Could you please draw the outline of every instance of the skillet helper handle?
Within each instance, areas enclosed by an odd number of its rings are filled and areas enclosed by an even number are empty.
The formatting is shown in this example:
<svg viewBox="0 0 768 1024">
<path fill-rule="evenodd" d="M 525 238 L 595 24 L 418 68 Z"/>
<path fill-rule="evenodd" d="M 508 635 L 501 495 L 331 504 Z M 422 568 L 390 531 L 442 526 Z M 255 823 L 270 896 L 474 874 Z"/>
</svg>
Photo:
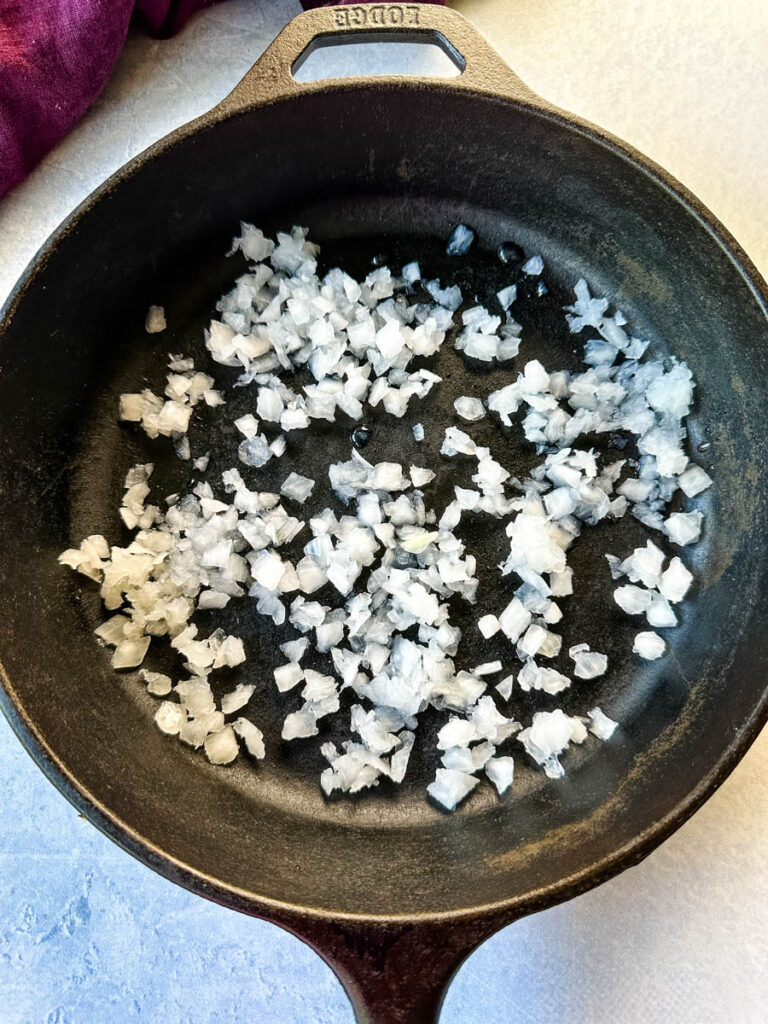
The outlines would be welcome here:
<svg viewBox="0 0 768 1024">
<path fill-rule="evenodd" d="M 437 44 L 452 59 L 461 72 L 456 77 L 438 79 L 441 86 L 508 97 L 531 105 L 542 106 L 544 102 L 525 85 L 467 19 L 444 6 L 414 3 L 366 3 L 366 4 L 316 8 L 300 14 L 285 27 L 241 81 L 220 105 L 220 109 L 234 113 L 250 106 L 327 89 L 330 81 L 340 86 L 359 86 L 365 75 L 339 79 L 299 82 L 292 75 L 315 49 L 324 46 L 356 42 L 421 42 Z M 388 84 L 404 80 L 406 76 L 378 75 L 370 80 Z M 435 79 L 408 75 L 408 82 L 434 83 Z"/>
<path fill-rule="evenodd" d="M 312 947 L 329 965 L 341 982 L 352 1004 L 357 1024 L 436 1024 L 448 986 L 461 964 L 484 941 L 500 928 L 515 919 L 514 911 L 481 913 L 474 917 L 433 921 L 387 922 L 383 923 L 323 920 L 305 921 L 299 924 L 285 922 L 284 926 Z"/>
</svg>

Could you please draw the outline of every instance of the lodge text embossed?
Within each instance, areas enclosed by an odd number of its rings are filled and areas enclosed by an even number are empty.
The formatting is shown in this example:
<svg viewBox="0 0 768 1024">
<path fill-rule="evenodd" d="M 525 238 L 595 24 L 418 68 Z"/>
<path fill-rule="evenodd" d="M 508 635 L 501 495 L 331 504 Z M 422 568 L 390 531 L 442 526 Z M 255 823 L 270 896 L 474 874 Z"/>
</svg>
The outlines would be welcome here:
<svg viewBox="0 0 768 1024">
<path fill-rule="evenodd" d="M 387 27 L 402 26 L 419 26 L 419 6 L 414 4 L 373 4 L 368 6 L 345 7 L 334 12 L 334 20 L 337 28 Z"/>
</svg>

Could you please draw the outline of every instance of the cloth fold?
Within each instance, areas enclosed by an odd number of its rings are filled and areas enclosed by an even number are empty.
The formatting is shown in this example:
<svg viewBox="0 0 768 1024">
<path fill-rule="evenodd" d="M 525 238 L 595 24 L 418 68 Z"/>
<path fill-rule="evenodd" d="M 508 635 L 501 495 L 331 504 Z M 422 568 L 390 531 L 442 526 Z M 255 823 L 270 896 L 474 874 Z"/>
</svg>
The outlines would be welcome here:
<svg viewBox="0 0 768 1024">
<path fill-rule="evenodd" d="M 160 38 L 175 34 L 194 13 L 220 0 L 0 0 L 0 196 L 19 183 L 74 125 L 102 89 L 123 46 L 132 17 L 148 33 Z M 302 0 L 306 8 L 332 5 L 328 0 Z M 358 3 L 362 0 L 334 0 L 338 3 Z M 444 0 L 424 0 L 435 4 Z"/>
</svg>

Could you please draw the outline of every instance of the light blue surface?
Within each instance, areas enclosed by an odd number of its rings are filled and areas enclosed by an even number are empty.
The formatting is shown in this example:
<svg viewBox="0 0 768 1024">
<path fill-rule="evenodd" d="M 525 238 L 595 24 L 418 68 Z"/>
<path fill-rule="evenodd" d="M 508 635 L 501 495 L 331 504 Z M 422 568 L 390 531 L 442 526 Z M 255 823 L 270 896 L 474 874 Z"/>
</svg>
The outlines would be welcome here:
<svg viewBox="0 0 768 1024">
<path fill-rule="evenodd" d="M 41 775 L 3 721 L 0 725 L 0 785 L 3 795 L 0 813 L 0 907 L 3 911 L 0 938 L 0 1021 L 4 1024 L 120 1024 L 136 1021 L 212 1024 L 228 1021 L 317 1021 L 326 1024 L 350 1024 L 352 1017 L 342 990 L 322 961 L 300 942 L 274 926 L 238 915 L 194 896 L 159 877 L 112 844 L 74 810 Z"/>
<path fill-rule="evenodd" d="M 41 774 L 0 717 L 0 1024 L 230 1024 L 353 1024 L 353 1016 L 340 985 L 322 961 L 303 943 L 272 925 L 231 912 L 176 887 L 125 854 L 76 813 Z M 719 797 L 720 815 L 712 816 L 712 805 L 647 862 L 587 895 L 505 929 L 473 955 L 451 986 L 440 1024 L 548 1024 L 561 1019 L 588 1024 L 645 1024 L 667 1022 L 763 1024 L 768 997 L 765 963 L 768 916 L 764 902 L 750 913 L 750 935 L 745 939 L 735 897 L 735 873 L 747 881 L 761 869 L 759 838 L 765 835 L 764 801 L 751 844 L 745 850 L 738 840 L 728 855 L 726 834 L 744 837 L 755 817 L 745 790 L 757 791 L 754 767 L 729 783 L 730 799 Z M 731 874 L 728 861 L 737 855 L 738 872 Z"/>
<path fill-rule="evenodd" d="M 176 888 L 127 856 L 78 816 L 41 775 L 0 718 L 0 1024 L 352 1024 L 352 1014 L 339 984 L 313 951 L 275 927 L 226 911 Z M 440 1024 L 669 1024 L 765 1024 L 768 997 L 768 737 L 765 733 L 717 795 L 678 833 L 643 864 L 581 898 L 510 927 L 483 946 L 462 969 L 451 988 Z M 47 233 L 100 181 L 145 145 L 214 104 L 234 85 L 285 21 L 299 10 L 297 0 L 231 0 L 194 19 L 177 38 L 162 43 L 133 36 L 106 91 L 82 122 L 19 189 L 0 203 L 0 302 Z M 673 38 L 677 52 L 706 20 L 700 7 L 688 18 L 683 4 L 645 0 L 671 21 L 649 16 L 643 32 L 657 32 L 660 54 Z M 534 40 L 544 17 L 560 8 L 570 27 L 597 0 L 515 0 L 515 30 Z M 568 65 L 577 94 L 612 57 L 611 34 L 597 33 L 590 41 L 590 58 Z M 704 154 L 707 164 L 721 162 L 723 176 L 739 156 L 715 147 Z M 513 0 L 484 0 L 484 9 L 509 3 Z M 709 118 L 715 95 L 701 98 Z M 682 81 L 690 71 L 676 59 Z M 548 92 L 543 70 L 537 86 Z"/>
<path fill-rule="evenodd" d="M 279 1022 L 286 1024 L 352 1024 L 353 1015 L 342 989 L 326 965 L 301 942 L 272 925 L 231 912 L 195 896 L 161 878 L 120 850 L 75 812 L 39 772 L 0 717 L 0 786 L 4 795 L 0 811 L 0 906 L 3 924 L 0 936 L 0 1021 L 4 1024 L 120 1024 L 137 1021 L 201 1024 Z M 492 985 L 461 981 L 456 984 L 443 1019 L 454 1024 L 490 1024 L 508 1019 L 499 995 L 506 988 L 504 948 L 495 956 L 489 946 Z"/>
</svg>

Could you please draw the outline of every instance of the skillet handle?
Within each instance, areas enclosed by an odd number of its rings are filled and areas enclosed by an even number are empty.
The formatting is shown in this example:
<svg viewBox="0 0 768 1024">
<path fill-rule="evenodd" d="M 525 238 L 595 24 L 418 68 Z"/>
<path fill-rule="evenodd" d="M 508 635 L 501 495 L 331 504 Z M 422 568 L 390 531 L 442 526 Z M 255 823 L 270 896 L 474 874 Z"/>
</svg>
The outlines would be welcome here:
<svg viewBox="0 0 768 1024">
<path fill-rule="evenodd" d="M 457 77 L 439 79 L 410 76 L 377 75 L 373 80 L 385 84 L 407 81 L 425 85 L 439 81 L 441 86 L 502 96 L 540 107 L 546 106 L 545 102 L 526 86 L 467 19 L 456 12 L 442 6 L 414 3 L 370 3 L 352 6 L 322 7 L 301 13 L 285 27 L 241 81 L 217 108 L 223 112 L 232 113 L 276 100 L 327 89 L 330 80 L 338 87 L 358 87 L 365 76 L 306 82 L 297 82 L 292 73 L 317 47 L 357 41 L 429 42 L 439 45 L 461 71 Z"/>
<path fill-rule="evenodd" d="M 357 1024 L 437 1024 L 442 1004 L 449 984 L 464 960 L 495 932 L 519 916 L 508 910 L 479 913 L 472 918 L 447 918 L 443 921 L 426 921 L 384 922 L 318 919 L 298 921 L 270 916 L 270 920 L 281 925 L 313 948 L 328 964 L 341 982 L 352 1004 Z"/>
</svg>

